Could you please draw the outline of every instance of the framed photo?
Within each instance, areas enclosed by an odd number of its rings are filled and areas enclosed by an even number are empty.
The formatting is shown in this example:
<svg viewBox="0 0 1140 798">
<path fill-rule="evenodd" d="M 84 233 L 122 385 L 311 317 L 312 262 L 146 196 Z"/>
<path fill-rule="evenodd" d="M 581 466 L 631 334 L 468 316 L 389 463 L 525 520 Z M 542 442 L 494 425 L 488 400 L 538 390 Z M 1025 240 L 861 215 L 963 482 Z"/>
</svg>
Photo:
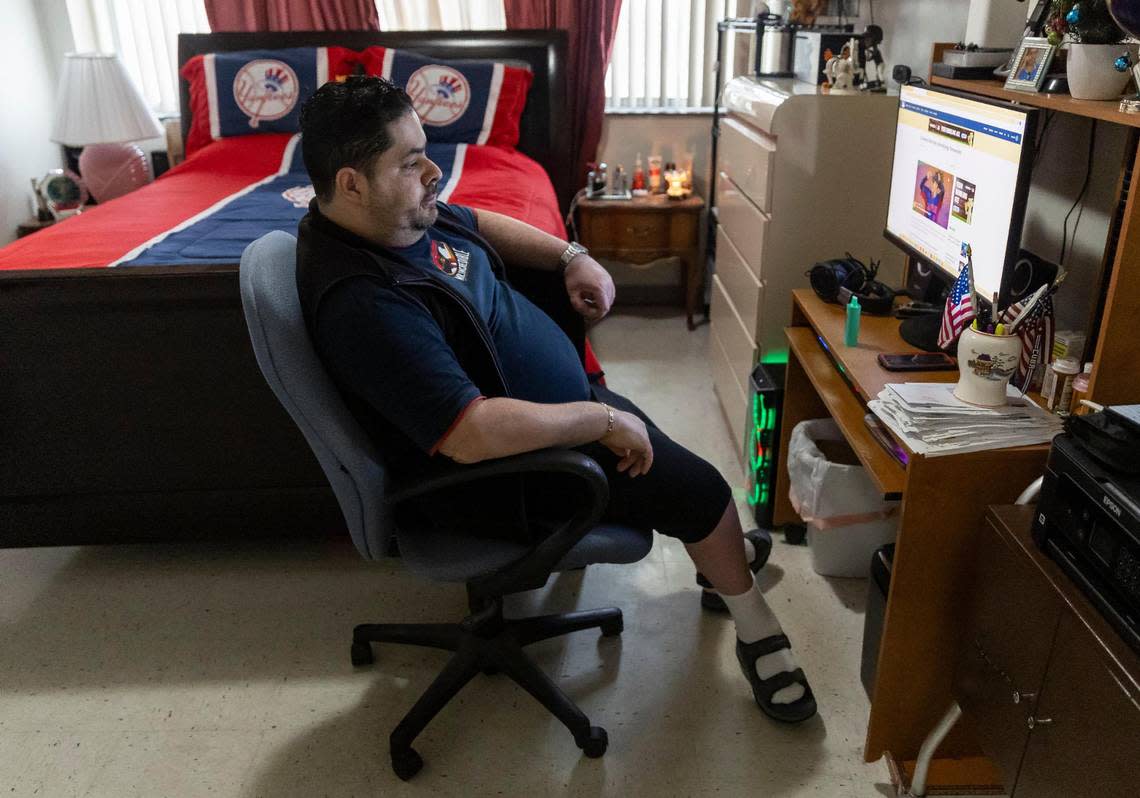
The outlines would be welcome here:
<svg viewBox="0 0 1140 798">
<path fill-rule="evenodd" d="M 1045 37 L 1026 37 L 1022 41 L 1014 57 L 1011 70 L 1004 85 L 1005 89 L 1034 92 L 1039 92 L 1048 74 L 1049 67 L 1056 49 Z"/>
</svg>

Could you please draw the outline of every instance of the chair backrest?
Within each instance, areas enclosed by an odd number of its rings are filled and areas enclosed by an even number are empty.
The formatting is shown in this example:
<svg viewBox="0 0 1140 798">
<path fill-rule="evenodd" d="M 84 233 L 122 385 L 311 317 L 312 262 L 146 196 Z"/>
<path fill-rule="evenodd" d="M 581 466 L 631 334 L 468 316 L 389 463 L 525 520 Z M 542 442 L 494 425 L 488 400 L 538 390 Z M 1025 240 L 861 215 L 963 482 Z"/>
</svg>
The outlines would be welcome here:
<svg viewBox="0 0 1140 798">
<path fill-rule="evenodd" d="M 385 555 L 392 524 L 385 501 L 386 474 L 382 459 L 374 444 L 350 413 L 320 361 L 306 329 L 296 286 L 296 238 L 282 231 L 272 231 L 249 245 L 242 254 L 239 275 L 242 304 L 257 362 L 270 387 L 304 435 L 331 484 L 356 547 L 366 559 L 377 559 Z"/>
</svg>

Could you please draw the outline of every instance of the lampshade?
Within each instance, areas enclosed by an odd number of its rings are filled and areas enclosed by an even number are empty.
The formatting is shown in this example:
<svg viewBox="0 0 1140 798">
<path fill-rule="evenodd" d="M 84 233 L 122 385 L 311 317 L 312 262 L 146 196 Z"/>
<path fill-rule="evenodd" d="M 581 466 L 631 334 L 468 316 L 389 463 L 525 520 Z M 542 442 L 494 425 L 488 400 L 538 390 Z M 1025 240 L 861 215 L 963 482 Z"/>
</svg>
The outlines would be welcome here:
<svg viewBox="0 0 1140 798">
<path fill-rule="evenodd" d="M 66 146 L 83 146 L 91 144 L 129 142 L 161 136 L 163 132 L 116 55 L 95 53 L 70 53 L 65 56 L 51 139 Z"/>
</svg>

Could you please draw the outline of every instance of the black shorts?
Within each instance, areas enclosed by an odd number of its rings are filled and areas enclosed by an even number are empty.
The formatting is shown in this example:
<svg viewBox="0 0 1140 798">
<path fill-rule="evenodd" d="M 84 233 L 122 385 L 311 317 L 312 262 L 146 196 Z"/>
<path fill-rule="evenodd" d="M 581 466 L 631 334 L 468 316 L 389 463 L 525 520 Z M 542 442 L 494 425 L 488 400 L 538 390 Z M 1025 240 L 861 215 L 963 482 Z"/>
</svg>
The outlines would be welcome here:
<svg viewBox="0 0 1140 798">
<path fill-rule="evenodd" d="M 720 521 L 731 499 L 731 488 L 714 466 L 669 438 L 637 407 L 627 399 L 603 387 L 592 386 L 595 399 L 638 416 L 645 422 L 653 448 L 654 460 L 649 473 L 633 478 L 616 470 L 619 457 L 597 442 L 575 448 L 594 459 L 602 468 L 609 482 L 610 496 L 602 521 L 643 529 L 652 529 L 687 543 L 699 542 L 709 535 Z M 544 516 L 549 512 L 554 517 L 565 517 L 565 502 L 575 500 L 574 494 L 566 492 L 566 483 L 560 480 L 528 480 L 527 497 L 528 513 Z"/>
</svg>

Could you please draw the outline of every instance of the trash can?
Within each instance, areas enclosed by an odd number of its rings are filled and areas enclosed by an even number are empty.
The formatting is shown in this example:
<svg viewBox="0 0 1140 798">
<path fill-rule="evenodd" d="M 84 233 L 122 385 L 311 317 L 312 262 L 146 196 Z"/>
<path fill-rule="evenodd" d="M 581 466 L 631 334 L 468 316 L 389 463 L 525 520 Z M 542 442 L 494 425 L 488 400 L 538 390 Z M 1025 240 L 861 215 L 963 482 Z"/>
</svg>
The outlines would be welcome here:
<svg viewBox="0 0 1140 798">
<path fill-rule="evenodd" d="M 894 541 L 897 530 L 897 502 L 886 502 L 833 420 L 828 418 L 801 422 L 793 429 L 788 448 L 789 497 L 793 506 L 807 525 L 807 536 L 814 570 L 823 576 L 867 578 L 870 557 L 878 547 Z"/>
<path fill-rule="evenodd" d="M 883 627 L 895 547 L 893 543 L 882 547 L 875 551 L 871 561 L 864 621 L 864 631 L 862 647 L 861 678 L 868 696 L 872 696 Z"/>
</svg>

